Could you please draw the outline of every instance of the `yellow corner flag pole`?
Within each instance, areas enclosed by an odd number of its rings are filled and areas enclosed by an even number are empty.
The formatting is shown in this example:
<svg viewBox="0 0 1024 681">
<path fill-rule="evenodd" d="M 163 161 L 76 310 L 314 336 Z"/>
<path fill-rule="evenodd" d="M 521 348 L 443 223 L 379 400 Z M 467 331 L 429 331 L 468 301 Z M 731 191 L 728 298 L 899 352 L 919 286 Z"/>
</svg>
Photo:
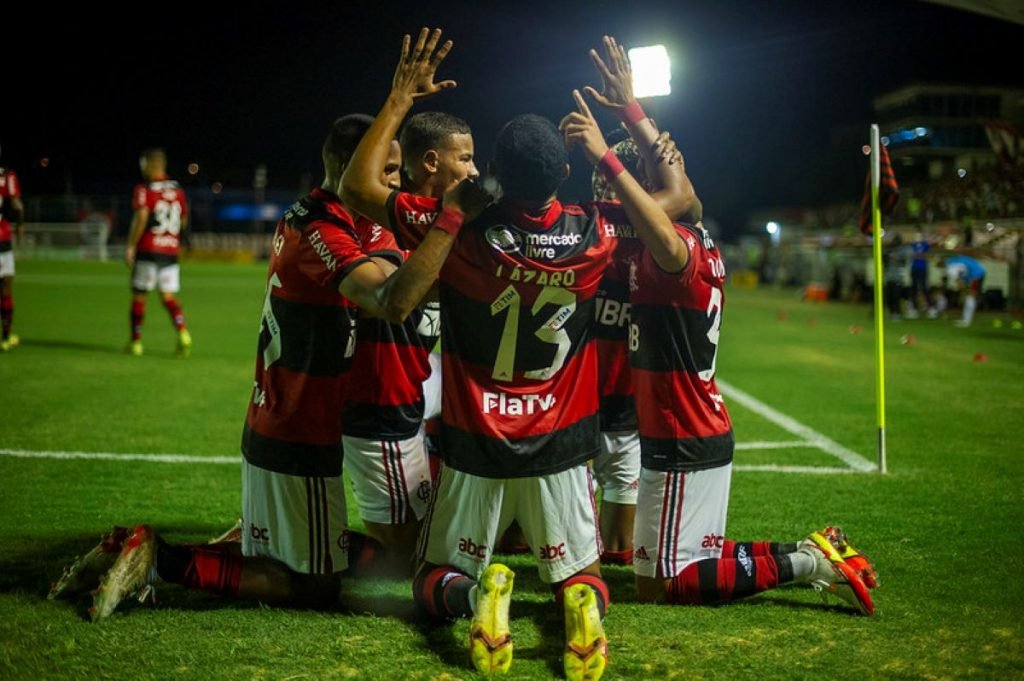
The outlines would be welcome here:
<svg viewBox="0 0 1024 681">
<path fill-rule="evenodd" d="M 878 469 L 881 474 L 887 473 L 885 430 L 886 426 L 884 360 L 884 330 L 882 240 L 881 211 L 879 201 L 880 171 L 880 143 L 879 128 L 877 124 L 872 124 L 870 133 L 871 141 L 871 204 L 873 224 L 872 239 L 873 243 L 874 277 L 875 346 L 876 356 L 876 393 L 878 446 Z"/>
</svg>

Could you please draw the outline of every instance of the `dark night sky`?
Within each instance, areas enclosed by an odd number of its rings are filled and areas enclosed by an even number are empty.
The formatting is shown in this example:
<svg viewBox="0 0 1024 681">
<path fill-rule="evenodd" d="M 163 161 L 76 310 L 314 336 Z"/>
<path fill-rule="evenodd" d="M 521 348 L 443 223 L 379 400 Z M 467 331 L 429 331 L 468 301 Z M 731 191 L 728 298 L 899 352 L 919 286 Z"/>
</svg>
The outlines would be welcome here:
<svg viewBox="0 0 1024 681">
<path fill-rule="evenodd" d="M 189 160 L 201 163 L 205 179 L 248 186 L 256 163 L 267 163 L 272 187 L 295 190 L 304 171 L 318 178 L 319 147 L 330 120 L 350 111 L 375 112 L 386 94 L 403 33 L 437 24 L 457 43 L 440 74 L 458 81 L 460 87 L 420 106 L 459 114 L 474 127 L 479 160 L 487 160 L 497 128 L 514 114 L 533 110 L 557 121 L 571 106 L 570 89 L 598 80 L 585 52 L 609 32 L 628 46 L 664 42 L 673 58 L 673 94 L 648 107 L 677 140 L 709 214 L 733 232 L 750 208 L 858 197 L 863 161 L 858 148 L 832 149 L 829 136 L 837 126 L 864 125 L 871 122 L 871 98 L 910 82 L 960 82 L 1023 86 L 1024 26 L 914 0 L 650 2 L 642 0 L 548 2 L 321 3 L 309 9 L 295 3 L 230 10 L 212 2 L 192 4 L 147 3 L 103 17 L 96 9 L 29 18 L 20 27 L 4 26 L 4 52 L 9 68 L 0 116 L 2 163 L 21 172 L 26 193 L 60 192 L 70 175 L 75 192 L 127 193 L 136 176 L 138 150 L 157 144 L 169 149 L 173 175 L 182 176 Z M 576 176 L 590 175 L 581 158 L 574 158 Z M 43 155 L 53 159 L 46 170 L 37 165 Z"/>
</svg>

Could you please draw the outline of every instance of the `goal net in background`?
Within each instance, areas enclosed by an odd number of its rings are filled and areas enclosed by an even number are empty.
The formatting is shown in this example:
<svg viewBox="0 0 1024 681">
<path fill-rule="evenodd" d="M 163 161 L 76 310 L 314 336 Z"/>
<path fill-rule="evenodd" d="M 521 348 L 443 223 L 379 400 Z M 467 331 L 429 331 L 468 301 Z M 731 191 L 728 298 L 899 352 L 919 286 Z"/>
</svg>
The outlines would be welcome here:
<svg viewBox="0 0 1024 681">
<path fill-rule="evenodd" d="M 72 223 L 25 223 L 24 239 L 14 246 L 19 258 L 53 260 L 93 260 L 104 261 L 108 260 L 110 253 L 107 243 L 110 235 L 110 225 L 100 221 L 85 221 Z"/>
</svg>

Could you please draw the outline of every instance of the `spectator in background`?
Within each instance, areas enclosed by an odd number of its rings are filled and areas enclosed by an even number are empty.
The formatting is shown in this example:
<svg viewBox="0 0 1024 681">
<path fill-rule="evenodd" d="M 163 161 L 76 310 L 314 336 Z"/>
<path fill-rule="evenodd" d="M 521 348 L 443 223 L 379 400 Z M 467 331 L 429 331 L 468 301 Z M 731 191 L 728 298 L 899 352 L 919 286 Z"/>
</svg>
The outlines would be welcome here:
<svg viewBox="0 0 1024 681">
<path fill-rule="evenodd" d="M 906 299 L 905 274 L 907 269 L 907 250 L 903 243 L 901 236 L 897 232 L 885 249 L 884 258 L 884 292 L 890 321 L 899 321 L 903 318 L 901 307 L 905 307 L 908 318 L 913 318 L 917 316 L 916 310 Z"/>
<path fill-rule="evenodd" d="M 79 231 L 82 245 L 90 252 L 97 254 L 100 260 L 106 260 L 106 243 L 113 225 L 113 217 L 111 211 L 103 211 L 96 208 L 90 199 L 85 198 L 80 209 L 75 217 L 80 224 Z M 99 231 L 95 229 L 96 225 L 101 225 L 105 228 Z"/>
<path fill-rule="evenodd" d="M 977 306 L 977 299 L 981 292 L 986 270 L 975 258 L 965 255 L 956 255 L 948 258 L 945 263 L 949 286 L 955 286 L 962 292 L 963 298 L 962 306 L 963 310 L 962 318 L 953 323 L 959 327 L 967 327 L 971 325 Z"/>
<path fill-rule="evenodd" d="M 928 282 L 929 264 L 927 258 L 927 254 L 931 247 L 923 231 L 917 233 L 911 247 L 912 257 L 910 265 L 911 285 L 911 305 L 910 309 L 914 311 L 914 317 L 921 306 L 922 299 L 928 312 L 930 318 L 934 318 L 937 314 L 933 306 L 929 291 Z"/>
</svg>

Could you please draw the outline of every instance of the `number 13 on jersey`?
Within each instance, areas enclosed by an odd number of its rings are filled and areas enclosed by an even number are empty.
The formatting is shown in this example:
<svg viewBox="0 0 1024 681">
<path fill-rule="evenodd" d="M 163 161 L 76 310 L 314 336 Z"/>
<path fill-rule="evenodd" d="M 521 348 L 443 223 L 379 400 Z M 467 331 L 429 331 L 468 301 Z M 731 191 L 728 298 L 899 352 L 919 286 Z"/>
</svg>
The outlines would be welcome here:
<svg viewBox="0 0 1024 681">
<path fill-rule="evenodd" d="M 567 289 L 547 286 L 543 288 L 535 299 L 530 311 L 533 333 L 542 342 L 556 346 L 553 359 L 547 366 L 528 369 L 523 372 L 525 378 L 537 380 L 547 380 L 561 369 L 573 342 L 564 327 L 576 309 L 576 295 Z M 516 365 L 516 351 L 519 339 L 521 296 L 515 286 L 511 284 L 492 301 L 490 308 L 492 317 L 506 312 L 505 321 L 499 343 L 492 375 L 495 381 L 512 382 Z M 549 304 L 558 306 L 554 313 L 545 319 L 541 319 L 540 311 Z"/>
</svg>

